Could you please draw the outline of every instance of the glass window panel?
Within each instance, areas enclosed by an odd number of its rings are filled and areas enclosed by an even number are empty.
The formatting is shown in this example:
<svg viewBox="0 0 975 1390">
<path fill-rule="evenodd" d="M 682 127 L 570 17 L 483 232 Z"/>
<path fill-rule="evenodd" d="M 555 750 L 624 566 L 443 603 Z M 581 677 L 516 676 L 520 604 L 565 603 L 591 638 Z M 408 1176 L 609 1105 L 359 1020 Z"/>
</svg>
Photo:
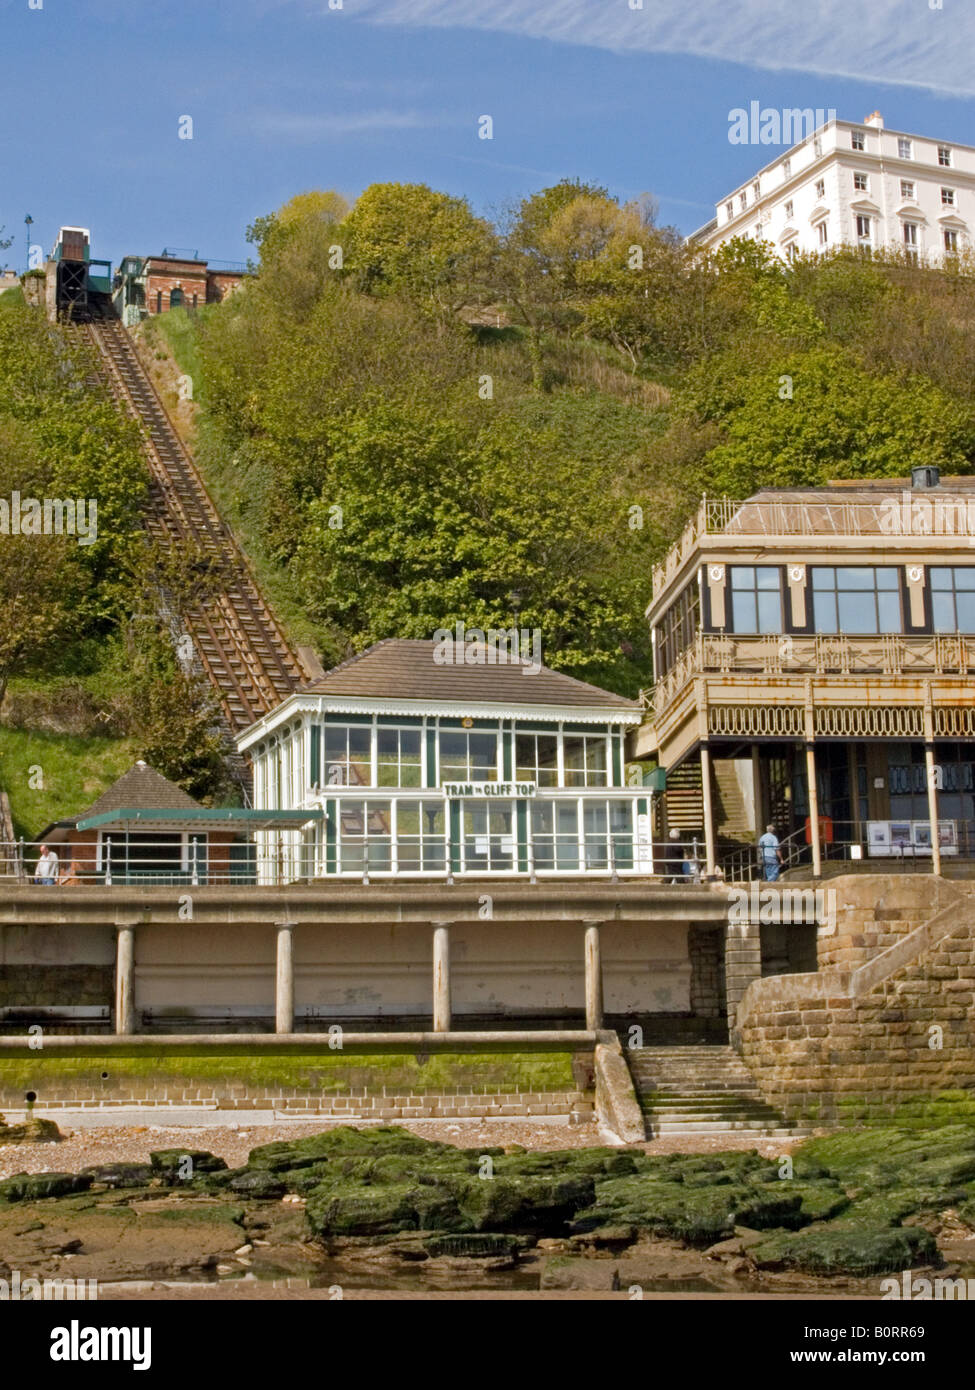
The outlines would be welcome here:
<svg viewBox="0 0 975 1390">
<path fill-rule="evenodd" d="M 975 567 L 958 567 L 953 570 L 956 589 L 966 591 L 975 590 Z"/>
<path fill-rule="evenodd" d="M 757 596 L 758 602 L 758 631 L 762 633 L 779 633 L 782 628 L 781 603 L 779 593 L 760 591 Z"/>
<path fill-rule="evenodd" d="M 900 632 L 902 627 L 901 617 L 900 598 L 899 594 L 895 592 L 879 592 L 878 597 L 878 630 L 882 633 L 891 633 Z"/>
<path fill-rule="evenodd" d="M 732 598 L 732 618 L 735 632 L 748 633 L 755 632 L 757 627 L 756 595 L 751 591 L 745 592 L 733 591 Z"/>
<path fill-rule="evenodd" d="M 606 749 L 606 741 L 602 738 L 586 738 L 586 763 L 587 771 L 590 775 L 589 785 L 597 785 L 605 781 L 605 775 L 607 766 Z"/>
<path fill-rule="evenodd" d="M 837 633 L 837 620 L 836 597 L 834 592 L 814 591 L 814 620 L 815 630 L 820 633 Z"/>
<path fill-rule="evenodd" d="M 742 566 L 734 566 L 732 569 L 732 589 L 752 589 L 755 585 L 755 571 L 754 567 Z"/>
<path fill-rule="evenodd" d="M 846 591 L 838 593 L 839 632 L 851 634 L 877 632 L 876 600 L 872 594 Z"/>
<path fill-rule="evenodd" d="M 969 634 L 975 634 L 975 592 L 964 591 L 958 593 L 956 597 L 956 626 L 953 630 Z"/>
</svg>

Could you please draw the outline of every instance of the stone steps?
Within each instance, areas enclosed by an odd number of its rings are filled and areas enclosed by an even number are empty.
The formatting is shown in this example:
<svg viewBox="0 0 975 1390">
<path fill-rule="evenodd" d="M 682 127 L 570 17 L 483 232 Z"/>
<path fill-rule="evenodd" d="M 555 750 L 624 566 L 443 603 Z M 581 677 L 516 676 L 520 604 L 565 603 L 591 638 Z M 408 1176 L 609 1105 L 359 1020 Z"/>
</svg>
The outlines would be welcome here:
<svg viewBox="0 0 975 1390">
<path fill-rule="evenodd" d="M 706 1044 L 670 1047 L 624 1048 L 649 1135 L 751 1133 L 765 1137 L 787 1137 L 801 1132 L 788 1127 L 780 1113 L 765 1101 L 754 1079 L 730 1046 Z"/>
</svg>

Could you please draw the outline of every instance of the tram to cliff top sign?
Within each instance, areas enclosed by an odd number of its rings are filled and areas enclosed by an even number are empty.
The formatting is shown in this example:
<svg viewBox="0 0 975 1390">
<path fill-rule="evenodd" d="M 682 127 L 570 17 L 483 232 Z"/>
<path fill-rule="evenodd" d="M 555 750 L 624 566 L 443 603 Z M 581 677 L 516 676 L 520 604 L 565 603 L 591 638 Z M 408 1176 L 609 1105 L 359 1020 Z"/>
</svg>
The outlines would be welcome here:
<svg viewBox="0 0 975 1390">
<path fill-rule="evenodd" d="M 535 797 L 537 790 L 537 784 L 529 782 L 444 782 L 442 786 L 445 796 L 449 798 L 455 797 L 526 798 Z"/>
</svg>

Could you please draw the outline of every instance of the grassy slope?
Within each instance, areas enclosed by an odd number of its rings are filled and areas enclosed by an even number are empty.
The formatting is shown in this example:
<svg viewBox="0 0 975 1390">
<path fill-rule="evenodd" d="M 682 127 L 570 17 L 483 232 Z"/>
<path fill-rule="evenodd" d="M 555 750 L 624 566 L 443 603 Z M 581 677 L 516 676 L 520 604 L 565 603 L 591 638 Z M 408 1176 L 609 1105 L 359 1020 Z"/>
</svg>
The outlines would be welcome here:
<svg viewBox="0 0 975 1390">
<path fill-rule="evenodd" d="M 138 753 L 133 741 L 125 739 L 77 736 L 0 727 L 0 785 L 9 795 L 15 833 L 32 840 L 50 823 L 86 808 L 137 759 Z M 32 787 L 31 781 L 42 785 Z"/>
</svg>

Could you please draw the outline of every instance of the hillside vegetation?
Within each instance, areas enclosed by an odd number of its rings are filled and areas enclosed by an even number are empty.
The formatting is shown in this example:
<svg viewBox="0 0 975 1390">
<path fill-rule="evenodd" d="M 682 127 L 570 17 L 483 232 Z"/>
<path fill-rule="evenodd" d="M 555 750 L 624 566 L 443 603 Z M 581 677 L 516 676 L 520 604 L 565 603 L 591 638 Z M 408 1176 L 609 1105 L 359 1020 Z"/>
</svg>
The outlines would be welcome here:
<svg viewBox="0 0 975 1390">
<path fill-rule="evenodd" d="M 329 663 L 390 635 L 422 637 L 451 624 L 540 627 L 547 664 L 632 695 L 651 675 L 644 609 L 650 595 L 649 571 L 702 493 L 743 496 L 759 485 L 817 484 L 836 478 L 903 476 L 915 462 L 967 473 L 975 455 L 975 267 L 963 257 L 942 270 L 845 251 L 784 267 L 765 246 L 744 241 L 706 257 L 654 222 L 651 202 L 622 206 L 602 189 L 566 181 L 525 200 L 502 227 L 489 226 L 462 201 L 417 185 L 374 185 L 349 210 L 335 194 L 304 194 L 250 229 L 260 257 L 256 273 L 232 299 L 196 320 L 174 319 L 168 333 L 183 370 L 194 369 L 200 463 L 283 609 Z"/>
<path fill-rule="evenodd" d="M 305 193 L 252 225 L 256 272 L 230 300 L 192 316 L 178 310 L 146 325 L 144 349 L 164 389 L 171 356 L 193 389 L 179 416 L 210 485 L 295 641 L 316 645 L 328 665 L 385 636 L 427 637 L 442 626 L 539 628 L 547 664 L 630 695 L 652 678 L 645 610 L 651 570 L 702 494 L 743 496 L 756 487 L 904 475 L 913 463 L 970 473 L 975 452 L 975 266 L 964 256 L 937 270 L 844 250 L 784 267 L 765 246 L 745 240 L 707 257 L 655 222 L 650 200 L 624 206 L 600 188 L 566 180 L 527 199 L 496 227 L 475 216 L 465 202 L 419 185 L 372 185 L 351 208 L 335 193 Z M 156 614 L 201 583 L 198 556 L 153 553 L 140 528 L 147 478 L 135 431 L 97 384 L 85 353 L 15 294 L 4 295 L 0 319 L 0 496 L 98 498 L 98 538 L 0 536 L 0 722 L 19 736 L 5 751 L 18 831 L 38 831 L 45 815 L 70 811 L 84 741 L 101 769 L 140 754 L 196 795 L 218 800 L 227 796 L 211 694 L 181 672 Z M 45 734 L 47 790 L 19 785 L 31 766 L 23 737 Z"/>
</svg>

